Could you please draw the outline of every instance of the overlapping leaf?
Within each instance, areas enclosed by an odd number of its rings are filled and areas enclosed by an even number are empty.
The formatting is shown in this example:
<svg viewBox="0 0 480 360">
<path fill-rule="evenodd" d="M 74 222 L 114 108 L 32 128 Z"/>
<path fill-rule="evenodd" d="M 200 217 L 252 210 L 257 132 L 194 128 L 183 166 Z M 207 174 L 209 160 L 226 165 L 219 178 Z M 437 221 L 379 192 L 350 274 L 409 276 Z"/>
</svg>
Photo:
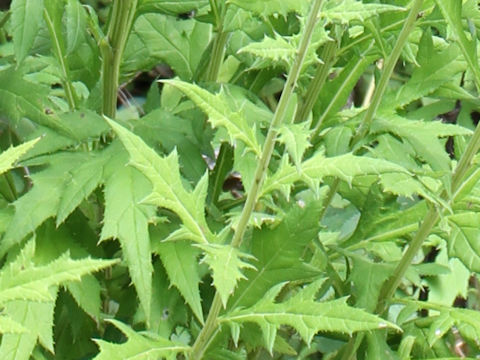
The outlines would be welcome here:
<svg viewBox="0 0 480 360">
<path fill-rule="evenodd" d="M 252 128 L 248 123 L 241 112 L 232 111 L 222 91 L 215 95 L 203 89 L 196 85 L 176 80 L 170 80 L 165 82 L 176 87 L 186 94 L 190 98 L 209 116 L 209 120 L 214 127 L 224 127 L 227 131 L 233 145 L 234 140 L 241 140 L 247 147 L 247 149 L 258 155 L 262 152 L 255 133 L 255 127 Z"/>
<path fill-rule="evenodd" d="M 266 348 L 271 352 L 278 328 L 282 325 L 289 325 L 297 331 L 305 342 L 310 343 L 314 335 L 320 331 L 330 331 L 351 334 L 357 331 L 374 330 L 388 327 L 399 330 L 397 326 L 378 317 L 356 308 L 350 307 L 346 304 L 346 299 L 339 299 L 328 302 L 315 302 L 315 296 L 322 282 L 317 281 L 306 287 L 286 301 L 278 303 L 274 301 L 285 284 L 277 285 L 267 292 L 263 298 L 254 305 L 248 308 L 237 308 L 227 313 L 219 318 L 220 323 L 227 323 L 231 328 L 234 339 L 238 337 L 240 330 L 239 325 L 245 322 L 254 322 L 262 329 Z"/>
<path fill-rule="evenodd" d="M 210 25 L 194 21 L 180 21 L 172 17 L 161 14 L 150 13 L 138 17 L 134 24 L 134 28 L 130 35 L 125 51 L 122 66 L 122 73 L 127 76 L 133 75 L 138 71 L 150 69 L 159 62 L 164 62 L 170 65 L 179 77 L 186 80 L 192 79 L 199 64 L 203 53 L 209 42 L 211 31 Z"/>
<path fill-rule="evenodd" d="M 208 183 L 206 175 L 201 179 L 193 191 L 188 191 L 184 186 L 180 175 L 177 155 L 175 151 L 171 153 L 168 157 L 161 157 L 145 144 L 142 139 L 127 130 L 121 126 L 109 120 L 110 124 L 117 134 L 130 155 L 131 164 L 143 173 L 152 183 L 153 188 L 152 193 L 143 201 L 145 202 L 169 209 L 175 212 L 181 219 L 184 226 L 181 230 L 181 236 L 199 243 L 207 243 L 213 239 L 213 235 L 209 229 L 205 219 L 204 208 L 206 194 Z"/>
<path fill-rule="evenodd" d="M 148 230 L 148 223 L 154 216 L 155 210 L 153 206 L 138 204 L 150 193 L 151 187 L 148 181 L 139 171 L 134 168 L 126 166 L 126 154 L 111 162 L 106 170 L 107 174 L 105 184 L 105 209 L 101 239 L 115 238 L 119 240 L 122 247 L 124 257 L 128 266 L 130 275 L 137 291 L 137 292 L 148 322 L 150 315 L 152 288 L 152 271 L 150 241 Z"/>
<path fill-rule="evenodd" d="M 291 204 L 291 210 L 286 214 L 284 219 L 276 226 L 269 228 L 265 224 L 262 228 L 254 230 L 252 237 L 252 254 L 256 260 L 252 262 L 258 270 L 254 269 L 246 269 L 244 273 L 246 280 L 240 281 L 238 287 L 229 303 L 229 309 L 244 306 L 251 306 L 262 297 L 269 289 L 278 284 L 288 281 L 308 280 L 318 274 L 317 270 L 301 261 L 306 246 L 314 240 L 318 233 L 320 225 L 319 218 L 322 207 L 321 201 L 310 201 L 303 208 L 296 204 Z"/>
<path fill-rule="evenodd" d="M 94 272 L 113 265 L 118 262 L 115 260 L 100 260 L 88 258 L 79 260 L 72 260 L 67 253 L 48 264 L 40 266 L 35 266 L 31 260 L 35 245 L 33 241 L 30 241 L 16 260 L 9 264 L 0 271 L 0 305 L 10 301 L 21 300 L 42 301 L 46 302 L 55 300 L 54 299 L 48 289 L 52 286 L 59 285 L 68 281 L 79 281 L 83 275 Z"/>
<path fill-rule="evenodd" d="M 15 147 L 11 147 L 0 154 L 0 174 L 1 174 L 9 170 L 13 167 L 15 162 L 33 147 L 40 139 L 38 138 L 33 140 L 32 140 L 22 144 Z"/>
<path fill-rule="evenodd" d="M 242 272 L 243 269 L 255 269 L 254 266 L 247 262 L 247 260 L 252 260 L 253 256 L 243 253 L 236 248 L 230 245 L 210 244 L 208 245 L 200 245 L 200 247 L 205 253 L 203 260 L 212 270 L 213 284 L 217 290 L 225 308 L 228 299 L 232 294 L 239 280 L 246 279 L 245 275 Z"/>
<path fill-rule="evenodd" d="M 304 15 L 307 11 L 311 2 L 310 0 L 241 0 L 229 0 L 229 2 L 234 4 L 242 8 L 253 12 L 258 15 L 263 16 L 268 16 L 274 14 L 279 14 L 285 16 L 290 12 L 298 12 Z"/>
<path fill-rule="evenodd" d="M 179 344 L 158 336 L 152 333 L 141 334 L 136 332 L 128 326 L 119 321 L 113 319 L 108 321 L 120 330 L 127 338 L 127 342 L 120 344 L 111 343 L 101 340 L 95 340 L 100 349 L 100 353 L 93 359 L 98 360 L 122 359 L 127 360 L 149 360 L 166 359 L 170 360 L 175 359 L 177 354 L 187 352 L 190 348 L 183 344 Z"/>
<path fill-rule="evenodd" d="M 454 257 L 458 257 L 465 265 L 470 270 L 476 272 L 480 272 L 480 247 L 478 225 L 480 222 L 480 214 L 472 212 L 454 214 L 448 218 L 450 226 L 452 227 L 448 242 L 449 254 Z"/>
<path fill-rule="evenodd" d="M 351 184 L 354 177 L 360 175 L 378 175 L 384 173 L 401 173 L 408 174 L 407 170 L 400 166 L 388 161 L 366 157 L 362 157 L 356 156 L 350 153 L 333 157 L 325 157 L 322 152 L 318 152 L 317 154 L 302 163 L 299 171 L 287 162 L 283 161 L 277 172 L 267 178 L 262 190 L 262 194 L 266 194 L 274 190 L 280 190 L 284 191 L 296 181 L 303 180 L 309 184 L 313 185 L 321 181 L 324 177 L 331 176 L 337 177 Z"/>
<path fill-rule="evenodd" d="M 384 4 L 364 3 L 362 1 L 352 0 L 343 0 L 341 1 L 332 1 L 322 12 L 322 16 L 326 17 L 330 21 L 345 24 L 355 20 L 358 21 L 363 22 L 367 19 L 385 12 L 400 11 L 405 10 L 402 7 Z"/>
</svg>

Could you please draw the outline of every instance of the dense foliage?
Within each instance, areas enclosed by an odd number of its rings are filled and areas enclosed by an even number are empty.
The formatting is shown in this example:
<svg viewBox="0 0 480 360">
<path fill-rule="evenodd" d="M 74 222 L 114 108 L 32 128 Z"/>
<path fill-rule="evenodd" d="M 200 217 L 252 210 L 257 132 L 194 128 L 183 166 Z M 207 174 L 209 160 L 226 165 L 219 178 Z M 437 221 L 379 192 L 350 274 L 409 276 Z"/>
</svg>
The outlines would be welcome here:
<svg viewBox="0 0 480 360">
<path fill-rule="evenodd" d="M 480 83 L 479 46 L 480 12 L 477 0 L 120 0 L 106 1 L 52 0 L 15 0 L 0 15 L 0 248 L 0 356 L 1 360 L 44 359 L 239 359 L 422 359 L 477 358 L 480 354 L 480 283 L 480 162 L 479 97 Z"/>
</svg>

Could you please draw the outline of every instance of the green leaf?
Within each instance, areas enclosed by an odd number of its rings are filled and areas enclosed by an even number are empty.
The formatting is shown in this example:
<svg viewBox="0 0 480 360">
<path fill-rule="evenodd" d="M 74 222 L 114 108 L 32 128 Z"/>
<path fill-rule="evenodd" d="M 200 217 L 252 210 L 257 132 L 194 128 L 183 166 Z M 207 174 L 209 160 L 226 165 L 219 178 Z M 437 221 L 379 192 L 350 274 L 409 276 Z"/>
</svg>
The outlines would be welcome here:
<svg viewBox="0 0 480 360">
<path fill-rule="evenodd" d="M 258 260 L 253 263 L 260 270 L 246 269 L 244 273 L 246 280 L 240 281 L 238 287 L 229 303 L 229 309 L 244 306 L 252 306 L 257 301 L 271 288 L 275 285 L 288 281 L 308 280 L 319 273 L 316 269 L 305 264 L 302 260 L 306 246 L 310 244 L 316 237 L 320 228 L 319 217 L 323 207 L 322 202 L 317 200 L 308 201 L 303 207 L 298 204 L 291 204 L 290 209 L 281 222 L 273 227 L 264 226 L 260 229 L 255 229 L 252 236 L 252 247 L 251 254 Z"/>
<path fill-rule="evenodd" d="M 18 243 L 27 235 L 32 232 L 48 218 L 54 216 L 57 212 L 63 187 L 65 182 L 65 174 L 69 174 L 76 168 L 80 167 L 83 162 L 89 158 L 86 154 L 78 152 L 79 153 L 61 153 L 42 159 L 38 159 L 38 164 L 47 165 L 46 169 L 37 173 L 30 175 L 34 185 L 28 192 L 13 203 L 15 207 L 15 214 L 7 229 L 0 246 L 0 253 L 5 254 L 13 245 Z"/>
<path fill-rule="evenodd" d="M 74 209 L 96 189 L 103 180 L 104 170 L 105 165 L 110 162 L 113 155 L 112 151 L 109 149 L 100 153 L 89 152 L 89 157 L 76 167 L 66 174 L 65 181 L 64 190 L 61 194 L 56 215 L 56 222 L 58 227 L 71 214 Z"/>
<path fill-rule="evenodd" d="M 270 15 L 277 14 L 285 16 L 290 12 L 297 12 L 301 14 L 304 14 L 309 10 L 310 0 L 229 0 L 229 3 L 235 4 L 237 6 L 246 10 L 251 11 L 260 16 L 267 17 Z"/>
<path fill-rule="evenodd" d="M 17 334 L 29 331 L 23 326 L 19 323 L 8 316 L 3 315 L 1 316 L 0 317 L 0 333 L 2 334 L 11 333 L 15 333 Z"/>
<path fill-rule="evenodd" d="M 199 107 L 209 116 L 209 120 L 213 127 L 224 127 L 227 131 L 230 138 L 230 142 L 234 145 L 234 140 L 240 140 L 246 145 L 248 150 L 253 152 L 259 157 L 261 153 L 261 149 L 256 137 L 255 124 L 253 128 L 247 122 L 242 113 L 233 111 L 230 107 L 223 91 L 222 90 L 218 93 L 214 95 L 196 85 L 176 80 L 163 81 L 179 89 L 183 92 Z"/>
<path fill-rule="evenodd" d="M 317 126 L 321 125 L 344 107 L 353 89 L 367 68 L 369 66 L 377 59 L 377 55 L 372 55 L 362 54 L 358 55 L 354 54 L 352 57 L 333 80 L 326 82 L 322 90 L 322 96 L 320 96 L 314 107 L 314 121 L 312 125 Z"/>
<path fill-rule="evenodd" d="M 377 303 L 381 288 L 385 280 L 390 276 L 394 269 L 392 265 L 372 262 L 367 259 L 360 256 L 355 255 L 351 256 L 354 266 L 352 273 L 351 279 L 354 285 L 353 293 L 356 299 L 355 306 L 366 310 L 370 312 L 374 311 Z"/>
<path fill-rule="evenodd" d="M 43 0 L 13 0 L 10 7 L 12 14 L 12 27 L 14 48 L 17 62 L 18 64 L 22 63 L 29 53 L 37 36 L 43 20 Z"/>
<path fill-rule="evenodd" d="M 346 24 L 352 21 L 364 22 L 370 18 L 386 12 L 401 11 L 406 10 L 402 7 L 384 4 L 365 3 L 355 0 L 344 0 L 340 2 L 336 1 L 328 3 L 327 7 L 320 14 L 331 22 L 338 22 L 342 24 Z"/>
<path fill-rule="evenodd" d="M 49 88 L 42 85 L 25 80 L 22 76 L 21 72 L 15 70 L 14 67 L 8 67 L 7 69 L 0 71 L 0 111 L 16 124 L 21 118 L 25 117 L 39 124 L 58 131 L 62 134 L 74 137 L 73 133 L 64 126 L 56 113 L 50 114 L 47 110 L 49 106 L 46 101 L 49 95 Z M 38 0 L 33 0 L 33 2 L 38 2 Z"/>
<path fill-rule="evenodd" d="M 450 160 L 443 145 L 438 138 L 459 135 L 470 135 L 472 130 L 455 125 L 442 123 L 438 121 L 425 122 L 405 119 L 399 116 L 392 115 L 385 118 L 375 120 L 371 129 L 373 133 L 389 132 L 404 139 L 415 151 L 418 157 L 428 163 L 434 171 L 450 172 Z"/>
<path fill-rule="evenodd" d="M 378 175 L 384 173 L 408 173 L 404 168 L 391 162 L 373 158 L 356 156 L 350 153 L 333 157 L 325 157 L 322 152 L 316 152 L 318 153 L 302 163 L 299 171 L 289 164 L 283 162 L 279 170 L 265 180 L 261 194 L 264 195 L 274 190 L 282 190 L 283 187 L 290 186 L 296 181 L 301 180 L 312 186 L 320 182 L 324 177 L 331 176 L 337 177 L 351 184 L 354 177 L 360 175 Z"/>
<path fill-rule="evenodd" d="M 136 332 L 128 326 L 117 320 L 111 319 L 107 321 L 115 326 L 127 337 L 127 341 L 121 344 L 116 344 L 97 339 L 93 340 L 99 345 L 100 353 L 93 359 L 100 360 L 120 359 L 129 360 L 146 360 L 169 359 L 176 359 L 176 354 L 188 352 L 189 347 L 182 344 L 178 344 L 167 339 L 151 333 L 140 334 Z"/>
<path fill-rule="evenodd" d="M 14 165 L 16 161 L 17 161 L 37 143 L 41 139 L 39 138 L 32 140 L 22 144 L 15 147 L 12 147 L 4 151 L 0 155 L 0 174 L 1 174 L 11 169 Z"/>
<path fill-rule="evenodd" d="M 13 360 L 28 360 L 38 340 L 46 349 L 53 353 L 53 322 L 55 302 L 36 302 L 20 300 L 16 300 L 6 304 L 3 311 L 16 321 L 21 323 L 29 331 L 18 334 L 7 334 L 3 335 L 0 347 L 0 355 L 2 359 Z M 55 287 L 50 291 L 52 298 L 56 297 L 57 289 Z"/>
<path fill-rule="evenodd" d="M 452 229 L 448 242 L 449 255 L 460 259 L 470 271 L 480 272 L 480 246 L 478 229 L 478 225 L 480 222 L 480 214 L 471 212 L 467 212 L 449 216 L 448 219 L 450 225 Z"/>
<path fill-rule="evenodd" d="M 226 307 L 228 298 L 232 295 L 237 284 L 240 279 L 246 279 L 245 275 L 242 273 L 242 269 L 255 269 L 255 267 L 244 260 L 252 260 L 253 256 L 241 252 L 230 245 L 211 244 L 207 245 L 197 245 L 206 253 L 201 262 L 207 263 L 212 270 L 213 284 L 217 290 L 221 298 L 224 307 Z"/>
<path fill-rule="evenodd" d="M 68 0 L 65 9 L 65 16 L 64 14 L 65 22 L 66 34 L 65 38 L 66 44 L 66 54 L 70 54 L 77 50 L 81 45 L 84 40 L 84 33 L 87 28 L 87 17 L 84 8 L 78 0 Z"/>
<path fill-rule="evenodd" d="M 323 281 L 317 281 L 306 287 L 284 302 L 278 303 L 274 300 L 285 284 L 277 285 L 267 292 L 263 298 L 254 305 L 248 308 L 237 308 L 219 317 L 219 321 L 235 327 L 245 322 L 253 322 L 259 325 L 262 330 L 267 349 L 271 352 L 278 327 L 282 325 L 289 325 L 299 333 L 303 340 L 309 344 L 316 333 L 320 331 L 330 331 L 351 334 L 357 331 L 373 330 L 387 327 L 400 330 L 395 324 L 386 321 L 377 316 L 368 313 L 362 310 L 348 306 L 345 299 L 339 299 L 323 303 L 315 301 L 315 295 Z"/>
<path fill-rule="evenodd" d="M 160 156 L 145 144 L 142 139 L 112 121 L 108 120 L 109 123 L 118 135 L 130 155 L 132 165 L 142 172 L 152 183 L 153 187 L 153 191 L 143 202 L 152 204 L 172 210 L 181 218 L 184 226 L 182 234 L 184 237 L 199 243 L 207 243 L 211 241 L 214 236 L 210 231 L 205 219 L 204 208 L 206 194 L 208 183 L 207 175 L 203 177 L 192 192 L 186 190 L 182 182 L 179 171 L 178 157 L 175 151 L 165 158 Z"/>
<path fill-rule="evenodd" d="M 455 39 L 460 47 L 463 55 L 475 77 L 477 86 L 480 86 L 480 68 L 478 64 L 477 47 L 477 43 L 474 39 L 470 40 L 467 37 L 464 32 L 462 22 L 462 3 L 454 0 L 450 0 L 440 1 L 436 0 L 435 2 L 440 9 L 449 26 L 453 31 Z"/>
<path fill-rule="evenodd" d="M 0 274 L 0 304 L 16 300 L 25 300 L 49 302 L 55 299 L 49 292 L 50 287 L 62 284 L 69 281 L 79 281 L 82 276 L 113 265 L 118 262 L 115 260 L 99 260 L 88 258 L 77 260 L 72 260 L 67 253 L 55 260 L 45 265 L 39 266 L 35 266 L 31 260 L 35 245 L 34 241 L 30 241 L 24 248 L 14 261 L 1 269 Z"/>
<path fill-rule="evenodd" d="M 311 145 L 309 140 L 311 133 L 306 127 L 305 123 L 300 124 L 290 124 L 282 126 L 279 131 L 279 136 L 278 141 L 285 144 L 287 150 L 293 161 L 296 166 L 300 167 L 303 156 L 305 152 Z"/>
<path fill-rule="evenodd" d="M 151 186 L 146 178 L 137 169 L 126 166 L 127 154 L 123 153 L 111 162 L 106 170 L 105 191 L 105 209 L 101 239 L 115 238 L 119 240 L 128 269 L 148 322 L 150 318 L 152 289 L 152 271 L 150 241 L 148 225 L 155 213 L 155 207 L 138 203 L 151 192 Z"/>
<path fill-rule="evenodd" d="M 459 53 L 457 45 L 452 45 L 444 50 L 439 52 L 435 50 L 431 36 L 425 33 L 420 42 L 417 60 L 420 66 L 415 68 L 407 82 L 399 88 L 392 90 L 386 94 L 380 106 L 379 112 L 386 112 L 391 111 L 396 108 L 401 108 L 420 98 L 430 94 L 445 84 L 449 83 L 455 75 L 459 74 L 465 70 L 465 66 L 463 62 L 459 60 Z"/>
<path fill-rule="evenodd" d="M 200 251 L 188 243 L 180 240 L 176 242 L 164 242 L 156 245 L 158 253 L 166 270 L 171 283 L 178 289 L 196 316 L 203 325 L 204 322 L 199 288 L 200 278 L 197 261 L 197 257 Z"/>
<path fill-rule="evenodd" d="M 211 36 L 211 27 L 207 24 L 192 20 L 188 21 L 178 20 L 173 17 L 157 14 L 146 14 L 138 17 L 134 24 L 134 28 L 129 37 L 124 54 L 121 70 L 128 77 L 142 70 L 149 70 L 161 61 L 167 63 L 181 79 L 188 80 L 192 79 L 199 64 L 203 53 L 207 47 Z"/>
<path fill-rule="evenodd" d="M 137 13 L 157 12 L 172 15 L 176 15 L 190 12 L 198 9 L 208 4 L 208 0 L 140 0 L 137 9 Z"/>
</svg>

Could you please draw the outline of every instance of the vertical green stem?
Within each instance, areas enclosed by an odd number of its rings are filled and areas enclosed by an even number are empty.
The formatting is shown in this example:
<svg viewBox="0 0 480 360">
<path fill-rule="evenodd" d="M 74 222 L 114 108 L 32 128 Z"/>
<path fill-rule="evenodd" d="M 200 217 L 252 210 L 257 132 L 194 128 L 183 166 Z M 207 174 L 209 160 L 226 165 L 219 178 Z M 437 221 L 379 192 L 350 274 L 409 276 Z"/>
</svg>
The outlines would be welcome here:
<svg viewBox="0 0 480 360">
<path fill-rule="evenodd" d="M 70 82 L 69 67 L 67 61 L 66 56 L 63 49 L 61 38 L 62 34 L 57 32 L 57 28 L 52 17 L 47 8 L 44 8 L 44 16 L 48 29 L 52 44 L 52 48 L 59 63 L 62 73 L 62 85 L 65 92 L 70 111 L 75 110 L 78 106 L 77 102 L 77 98 L 75 90 L 71 81 Z"/>
<path fill-rule="evenodd" d="M 415 0 L 406 19 L 403 27 L 392 51 L 390 55 L 385 62 L 384 69 L 381 75 L 379 82 L 372 99 L 371 103 L 366 112 L 363 120 L 356 134 L 352 140 L 352 147 L 362 140 L 368 132 L 371 124 L 380 104 L 388 85 L 389 80 L 393 72 L 395 66 L 401 54 L 401 52 L 409 35 L 413 29 L 419 12 L 423 3 L 423 0 Z"/>
<path fill-rule="evenodd" d="M 243 239 L 250 218 L 257 200 L 274 148 L 279 127 L 284 120 L 287 107 L 297 83 L 306 54 L 318 16 L 322 0 L 315 0 L 309 15 L 306 26 L 305 32 L 302 38 L 295 61 L 290 72 L 279 102 L 271 123 L 269 129 L 258 165 L 255 172 L 254 181 L 250 189 L 231 243 L 235 247 L 239 247 Z M 201 360 L 211 339 L 215 332 L 218 325 L 217 320 L 219 314 L 222 306 L 220 297 L 217 291 L 215 296 L 205 324 L 193 346 L 190 355 L 190 359 Z"/>
<path fill-rule="evenodd" d="M 217 33 L 214 42 L 212 51 L 211 60 L 208 65 L 207 72 L 205 77 L 205 81 L 212 82 L 216 82 L 218 78 L 225 54 L 225 49 L 228 38 L 230 34 L 225 32 L 221 31 Z"/>
<path fill-rule="evenodd" d="M 216 24 L 216 36 L 215 36 L 210 60 L 205 77 L 205 81 L 212 82 L 216 82 L 218 78 L 220 70 L 225 54 L 225 50 L 227 41 L 230 34 L 228 32 L 224 32 L 224 27 L 223 23 L 227 7 L 227 4 L 224 4 L 221 10 L 220 10 L 216 0 L 210 0 L 210 5 L 215 18 Z"/>
<path fill-rule="evenodd" d="M 325 83 L 329 73 L 330 69 L 334 62 L 335 55 L 337 48 L 337 43 L 333 41 L 329 41 L 323 48 L 321 56 L 323 63 L 318 65 L 315 75 L 306 92 L 306 96 L 302 105 L 296 113 L 295 122 L 299 122 L 305 120 L 312 109 L 317 100 L 322 88 Z"/>
<path fill-rule="evenodd" d="M 133 22 L 137 5 L 137 0 L 114 0 L 107 32 L 106 39 L 100 45 L 103 60 L 102 67 L 102 86 L 103 98 L 102 113 L 111 118 L 115 118 L 116 114 L 117 95 L 119 83 L 120 69 L 121 61 L 123 53 Z"/>
</svg>

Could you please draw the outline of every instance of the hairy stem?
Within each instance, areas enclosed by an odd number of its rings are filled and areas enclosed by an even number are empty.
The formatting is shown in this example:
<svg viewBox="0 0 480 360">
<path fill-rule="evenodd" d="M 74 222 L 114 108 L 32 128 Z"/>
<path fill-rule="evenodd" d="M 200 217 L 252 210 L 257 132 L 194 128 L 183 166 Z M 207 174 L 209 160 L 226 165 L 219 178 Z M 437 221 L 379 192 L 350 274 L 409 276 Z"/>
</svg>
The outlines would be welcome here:
<svg viewBox="0 0 480 360">
<path fill-rule="evenodd" d="M 313 108 L 324 85 L 328 76 L 330 69 L 334 62 L 337 45 L 336 41 L 331 41 L 326 43 L 322 51 L 321 58 L 323 63 L 318 65 L 315 75 L 306 92 L 306 96 L 302 105 L 296 113 L 295 122 L 299 122 L 305 120 Z"/>
<path fill-rule="evenodd" d="M 231 243 L 235 247 L 240 247 L 250 218 L 257 200 L 274 148 L 279 127 L 284 120 L 286 109 L 297 83 L 306 54 L 318 16 L 322 0 L 315 0 L 309 15 L 306 26 L 305 32 L 300 43 L 296 59 L 290 72 L 279 102 L 271 123 L 269 129 L 258 165 L 255 172 L 254 181 L 250 189 Z M 190 355 L 190 359 L 201 360 L 217 328 L 217 319 L 222 306 L 220 297 L 217 291 L 215 296 L 205 324 L 193 346 Z"/>
<path fill-rule="evenodd" d="M 62 84 L 70 110 L 71 111 L 75 110 L 78 106 L 76 93 L 72 83 L 70 80 L 69 68 L 62 44 L 62 34 L 58 32 L 53 20 L 49 12 L 48 7 L 44 9 L 44 16 L 48 29 L 51 40 L 52 46 L 53 51 L 59 63 L 62 73 Z"/>
<path fill-rule="evenodd" d="M 119 83 L 120 67 L 123 53 L 133 22 L 137 5 L 137 0 L 114 0 L 107 32 L 106 38 L 100 45 L 103 60 L 102 67 L 102 86 L 103 98 L 102 113 L 110 118 L 115 118 L 117 103 L 117 95 Z"/>
</svg>

